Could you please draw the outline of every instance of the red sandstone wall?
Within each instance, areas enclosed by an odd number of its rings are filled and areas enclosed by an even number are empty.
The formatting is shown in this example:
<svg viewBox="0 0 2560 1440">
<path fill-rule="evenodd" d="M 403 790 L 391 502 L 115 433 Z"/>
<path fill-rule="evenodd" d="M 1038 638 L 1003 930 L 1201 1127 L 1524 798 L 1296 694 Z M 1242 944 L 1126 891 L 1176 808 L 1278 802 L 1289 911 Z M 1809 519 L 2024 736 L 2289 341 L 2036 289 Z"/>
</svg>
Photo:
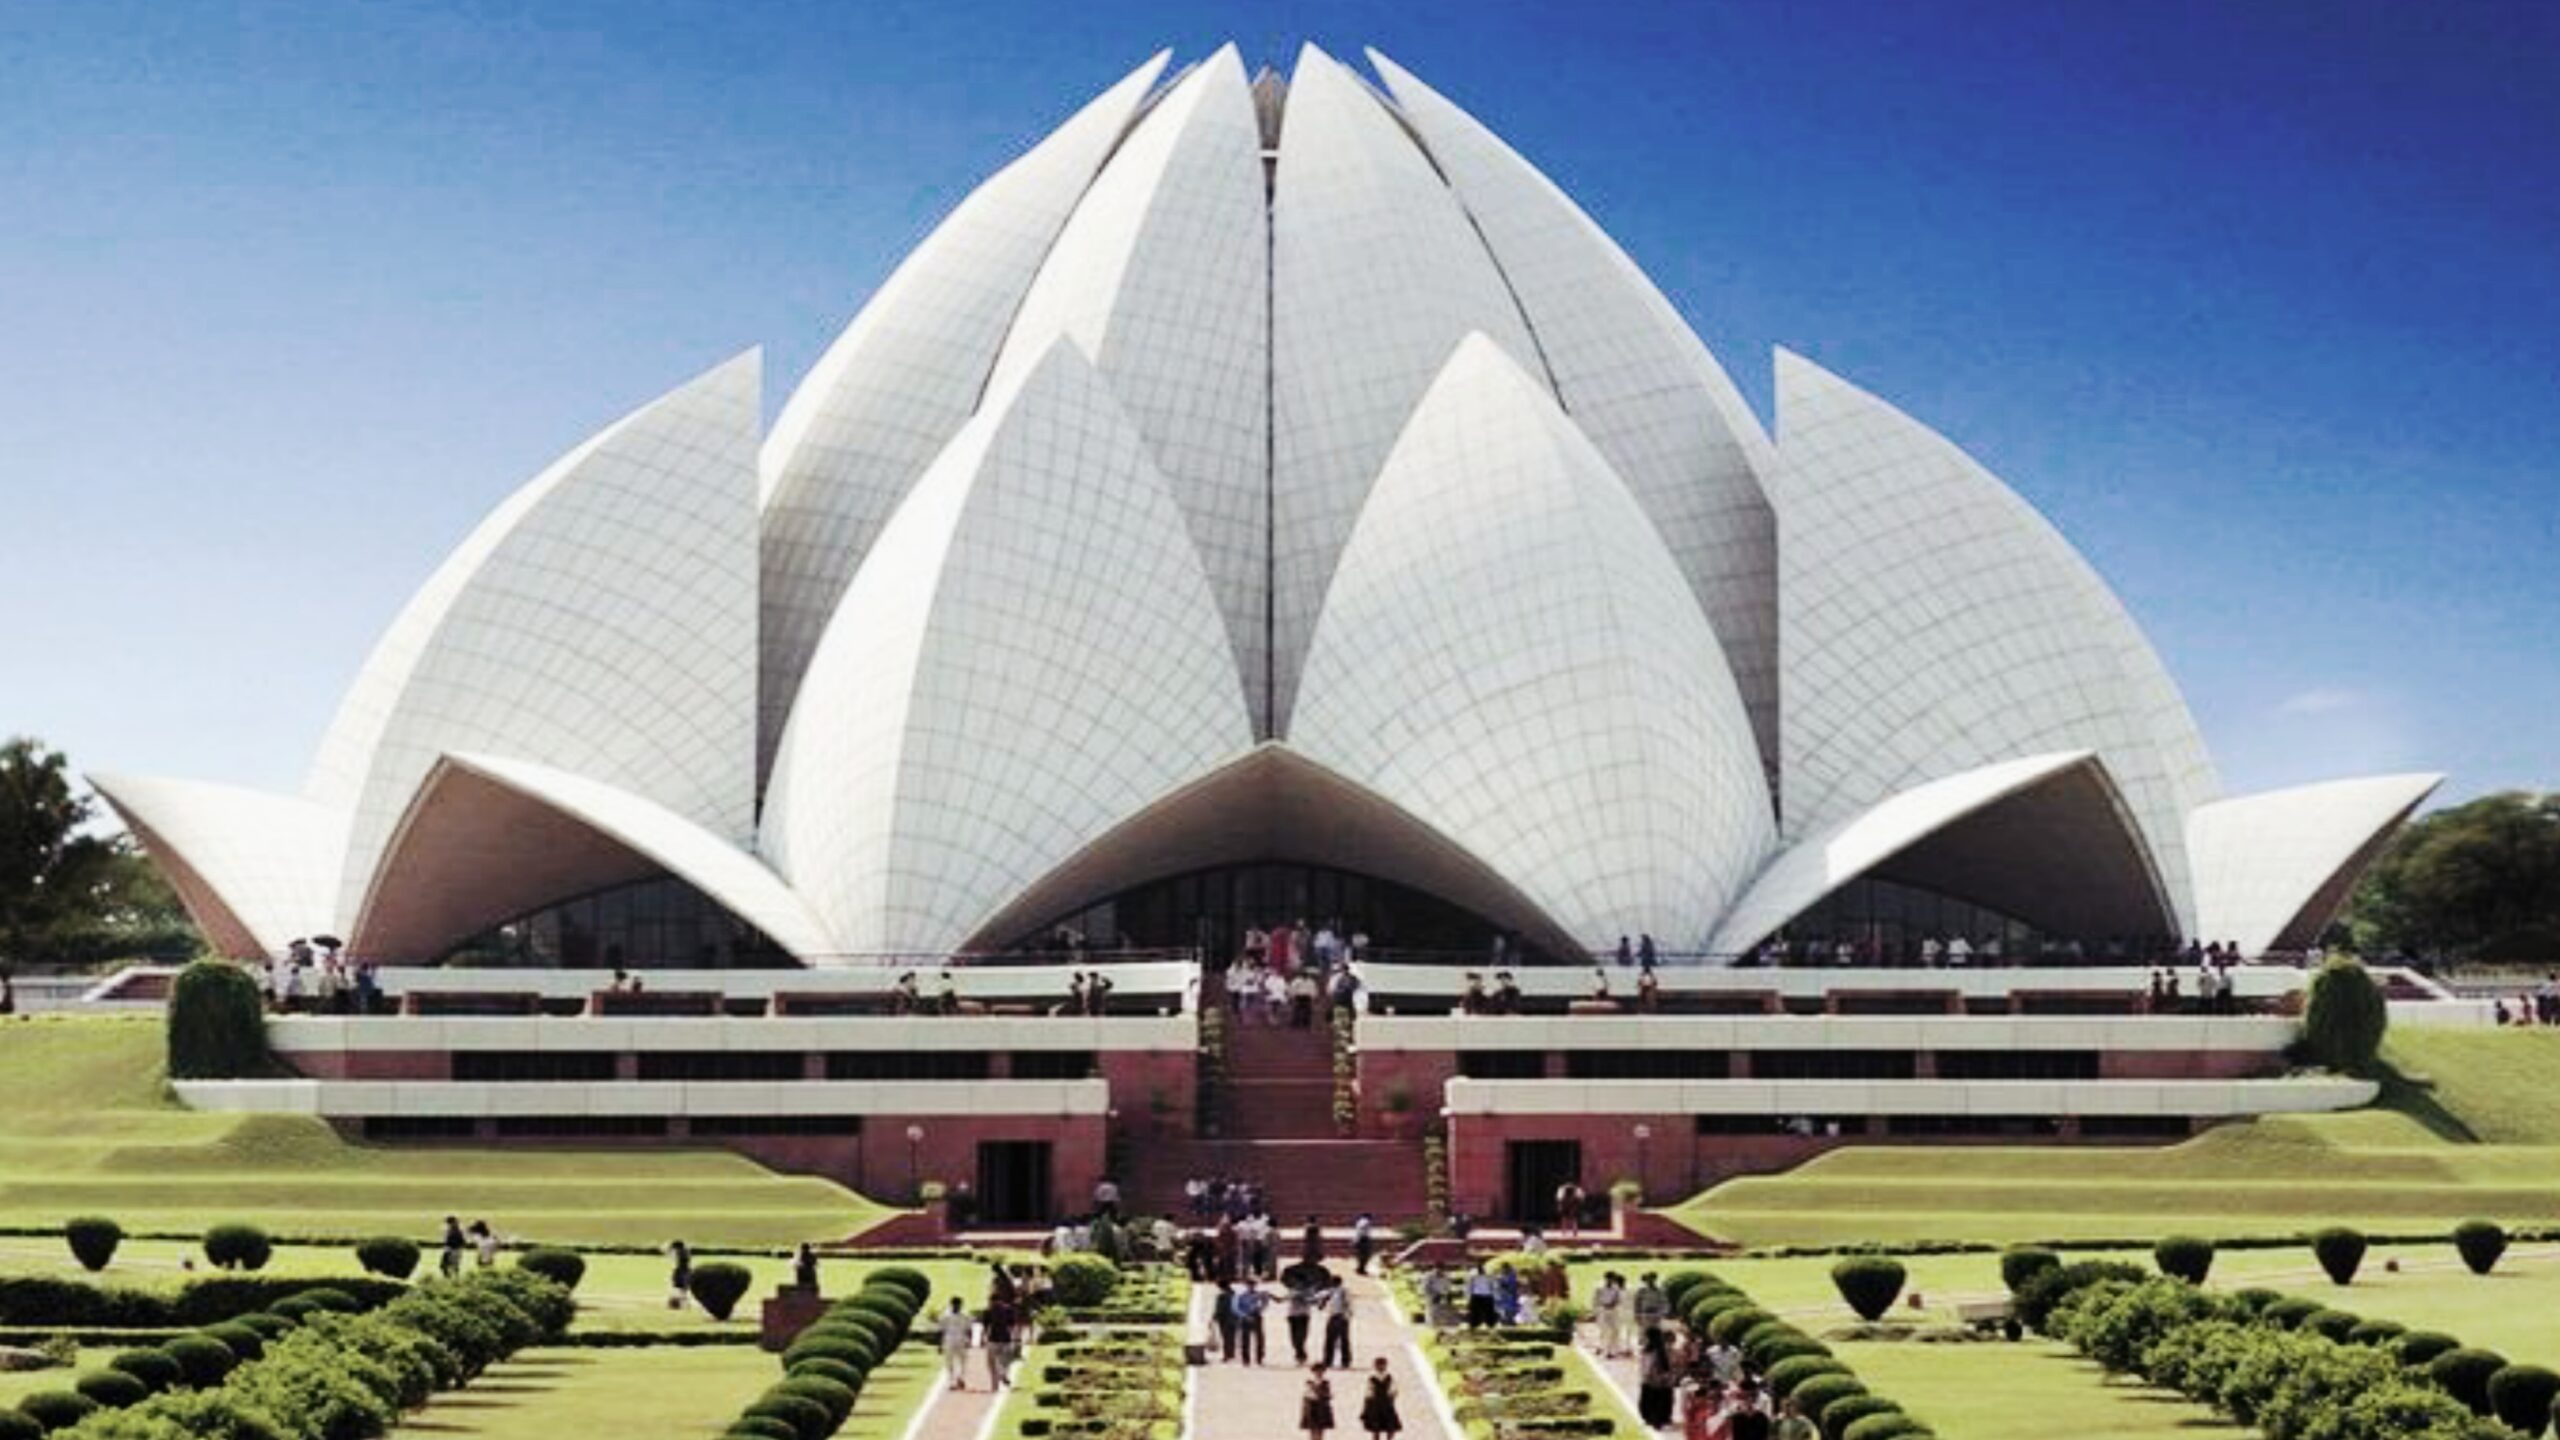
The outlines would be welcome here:
<svg viewBox="0 0 2560 1440">
<path fill-rule="evenodd" d="M 1452 1052 L 1362 1052 L 1357 1055 L 1357 1077 L 1361 1095 L 1360 1132 L 1364 1139 L 1408 1138 L 1433 1126 L 1445 1102 L 1445 1084 L 1457 1075 L 1457 1057 Z M 1388 1115 L 1383 1108 L 1385 1097 L 1400 1085 L 1410 1094 L 1411 1104 L 1401 1118 Z"/>
<path fill-rule="evenodd" d="M 1099 1071 L 1110 1087 L 1111 1103 L 1123 1134 L 1135 1141 L 1188 1138 L 1195 1130 L 1197 1090 L 1197 1055 L 1192 1052 L 1103 1051 L 1095 1057 Z"/>
</svg>

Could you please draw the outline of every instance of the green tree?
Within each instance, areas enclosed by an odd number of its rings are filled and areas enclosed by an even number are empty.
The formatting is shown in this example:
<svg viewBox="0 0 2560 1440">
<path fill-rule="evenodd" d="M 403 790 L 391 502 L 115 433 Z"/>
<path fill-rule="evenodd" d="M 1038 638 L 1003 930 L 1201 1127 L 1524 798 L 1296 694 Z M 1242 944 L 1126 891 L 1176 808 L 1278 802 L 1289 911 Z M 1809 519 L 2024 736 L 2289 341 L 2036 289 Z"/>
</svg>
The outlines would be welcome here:
<svg viewBox="0 0 2560 1440">
<path fill-rule="evenodd" d="M 2349 928 L 2362 953 L 2384 955 L 2405 951 L 2465 958 L 2493 955 L 2508 947 L 2539 948 L 2534 941 L 2560 938 L 2560 793 L 2509 792 L 2485 797 L 2420 818 L 2404 829 L 2363 880 L 2350 908 Z"/>
<path fill-rule="evenodd" d="M 64 755 L 31 738 L 19 736 L 0 743 L 0 969 L 36 962 L 78 964 L 129 955 L 182 956 L 196 948 L 195 936 L 174 893 L 124 835 L 98 832 L 96 800 L 74 787 Z"/>
</svg>

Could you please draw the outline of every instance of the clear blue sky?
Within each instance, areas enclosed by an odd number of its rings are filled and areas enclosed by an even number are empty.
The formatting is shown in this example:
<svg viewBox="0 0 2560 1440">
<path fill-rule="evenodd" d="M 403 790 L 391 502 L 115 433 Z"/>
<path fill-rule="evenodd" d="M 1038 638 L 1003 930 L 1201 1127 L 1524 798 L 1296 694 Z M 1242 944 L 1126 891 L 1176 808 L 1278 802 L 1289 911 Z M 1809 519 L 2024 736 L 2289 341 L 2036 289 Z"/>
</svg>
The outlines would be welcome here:
<svg viewBox="0 0 2560 1440">
<path fill-rule="evenodd" d="M 590 429 L 742 347 L 766 346 L 771 408 L 902 252 L 967 188 L 1159 44 L 1193 57 L 1228 39 L 1283 67 L 1305 38 L 1348 58 L 1374 43 L 1468 106 L 1578 197 L 1679 303 L 1766 415 L 1769 346 L 1794 346 L 1951 434 L 2052 516 L 2120 590 L 2178 676 L 2234 789 L 2389 767 L 2451 770 L 2453 795 L 2560 779 L 2560 4 L 2228 0 L 1701 0 L 1655 5 L 1157 3 L 262 4 L 21 0 L 0 19 L 0 729 L 38 732 L 88 766 L 294 786 L 343 686 L 407 593 L 489 506 Z"/>
</svg>

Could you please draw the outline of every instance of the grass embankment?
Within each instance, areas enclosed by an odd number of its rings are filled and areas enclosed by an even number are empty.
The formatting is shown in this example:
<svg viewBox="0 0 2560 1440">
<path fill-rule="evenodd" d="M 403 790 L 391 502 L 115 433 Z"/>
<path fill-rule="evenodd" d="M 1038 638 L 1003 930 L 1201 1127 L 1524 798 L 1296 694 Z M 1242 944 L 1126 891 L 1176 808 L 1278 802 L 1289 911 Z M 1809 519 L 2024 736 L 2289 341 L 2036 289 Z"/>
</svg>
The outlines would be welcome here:
<svg viewBox="0 0 2560 1440">
<path fill-rule="evenodd" d="M 466 1388 L 442 1393 L 393 1432 L 400 1436 L 450 1435 L 489 1440 L 560 1440 L 567 1436 L 714 1435 L 775 1378 L 774 1358 L 748 1345 L 621 1349 L 537 1348 L 494 1366 Z"/>
<path fill-rule="evenodd" d="M 2181 1231 L 2220 1237 L 2282 1233 L 2338 1222 L 2386 1233 L 2444 1229 L 2464 1218 L 2485 1216 L 2513 1224 L 2560 1225 L 2560 1031 L 2412 1030 L 2394 1033 L 2384 1053 L 2396 1071 L 2379 1105 L 2334 1115 L 2282 1116 L 2225 1125 L 2176 1146 L 1861 1146 L 1835 1151 L 1783 1175 L 1730 1180 L 1671 1210 L 1674 1217 L 1710 1235 L 1758 1246 L 1915 1242 L 1933 1240 L 2131 1239 Z"/>
<path fill-rule="evenodd" d="M 850 1237 L 886 1217 L 884 1208 L 824 1179 L 780 1175 L 731 1152 L 709 1149 L 580 1150 L 378 1146 L 348 1142 L 320 1121 L 299 1117 L 202 1114 L 175 1103 L 164 1082 L 161 1026 L 154 1018 L 43 1017 L 0 1022 L 0 1201 L 0 1226 L 55 1226 L 74 1214 L 114 1216 L 129 1231 L 193 1232 L 223 1220 L 250 1220 L 278 1234 L 428 1234 L 446 1213 L 485 1217 L 505 1235 L 587 1244 L 656 1244 L 682 1235 L 697 1245 L 773 1246 Z"/>
</svg>

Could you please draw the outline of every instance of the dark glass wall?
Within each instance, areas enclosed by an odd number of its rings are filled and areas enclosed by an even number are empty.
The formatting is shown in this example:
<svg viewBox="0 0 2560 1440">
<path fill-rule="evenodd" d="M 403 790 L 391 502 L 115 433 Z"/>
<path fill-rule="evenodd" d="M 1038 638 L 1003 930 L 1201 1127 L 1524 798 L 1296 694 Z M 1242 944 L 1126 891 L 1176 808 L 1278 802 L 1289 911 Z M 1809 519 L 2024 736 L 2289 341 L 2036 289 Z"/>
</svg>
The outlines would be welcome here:
<svg viewBox="0 0 2560 1440">
<path fill-rule="evenodd" d="M 797 968 L 797 962 L 758 931 L 707 896 L 677 878 L 662 876 L 580 896 L 513 919 L 458 945 L 443 958 L 447 965 L 537 968 L 652 969 Z"/>
<path fill-rule="evenodd" d="M 1277 862 L 1200 870 L 1142 886 L 1053 921 L 1018 939 L 1016 948 L 1055 949 L 1062 929 L 1076 932 L 1093 948 L 1197 947 L 1215 958 L 1236 954 L 1246 929 L 1300 923 L 1370 937 L 1370 949 L 1485 954 L 1497 929 L 1492 922 L 1437 897 L 1386 880 L 1326 867 Z"/>
</svg>

